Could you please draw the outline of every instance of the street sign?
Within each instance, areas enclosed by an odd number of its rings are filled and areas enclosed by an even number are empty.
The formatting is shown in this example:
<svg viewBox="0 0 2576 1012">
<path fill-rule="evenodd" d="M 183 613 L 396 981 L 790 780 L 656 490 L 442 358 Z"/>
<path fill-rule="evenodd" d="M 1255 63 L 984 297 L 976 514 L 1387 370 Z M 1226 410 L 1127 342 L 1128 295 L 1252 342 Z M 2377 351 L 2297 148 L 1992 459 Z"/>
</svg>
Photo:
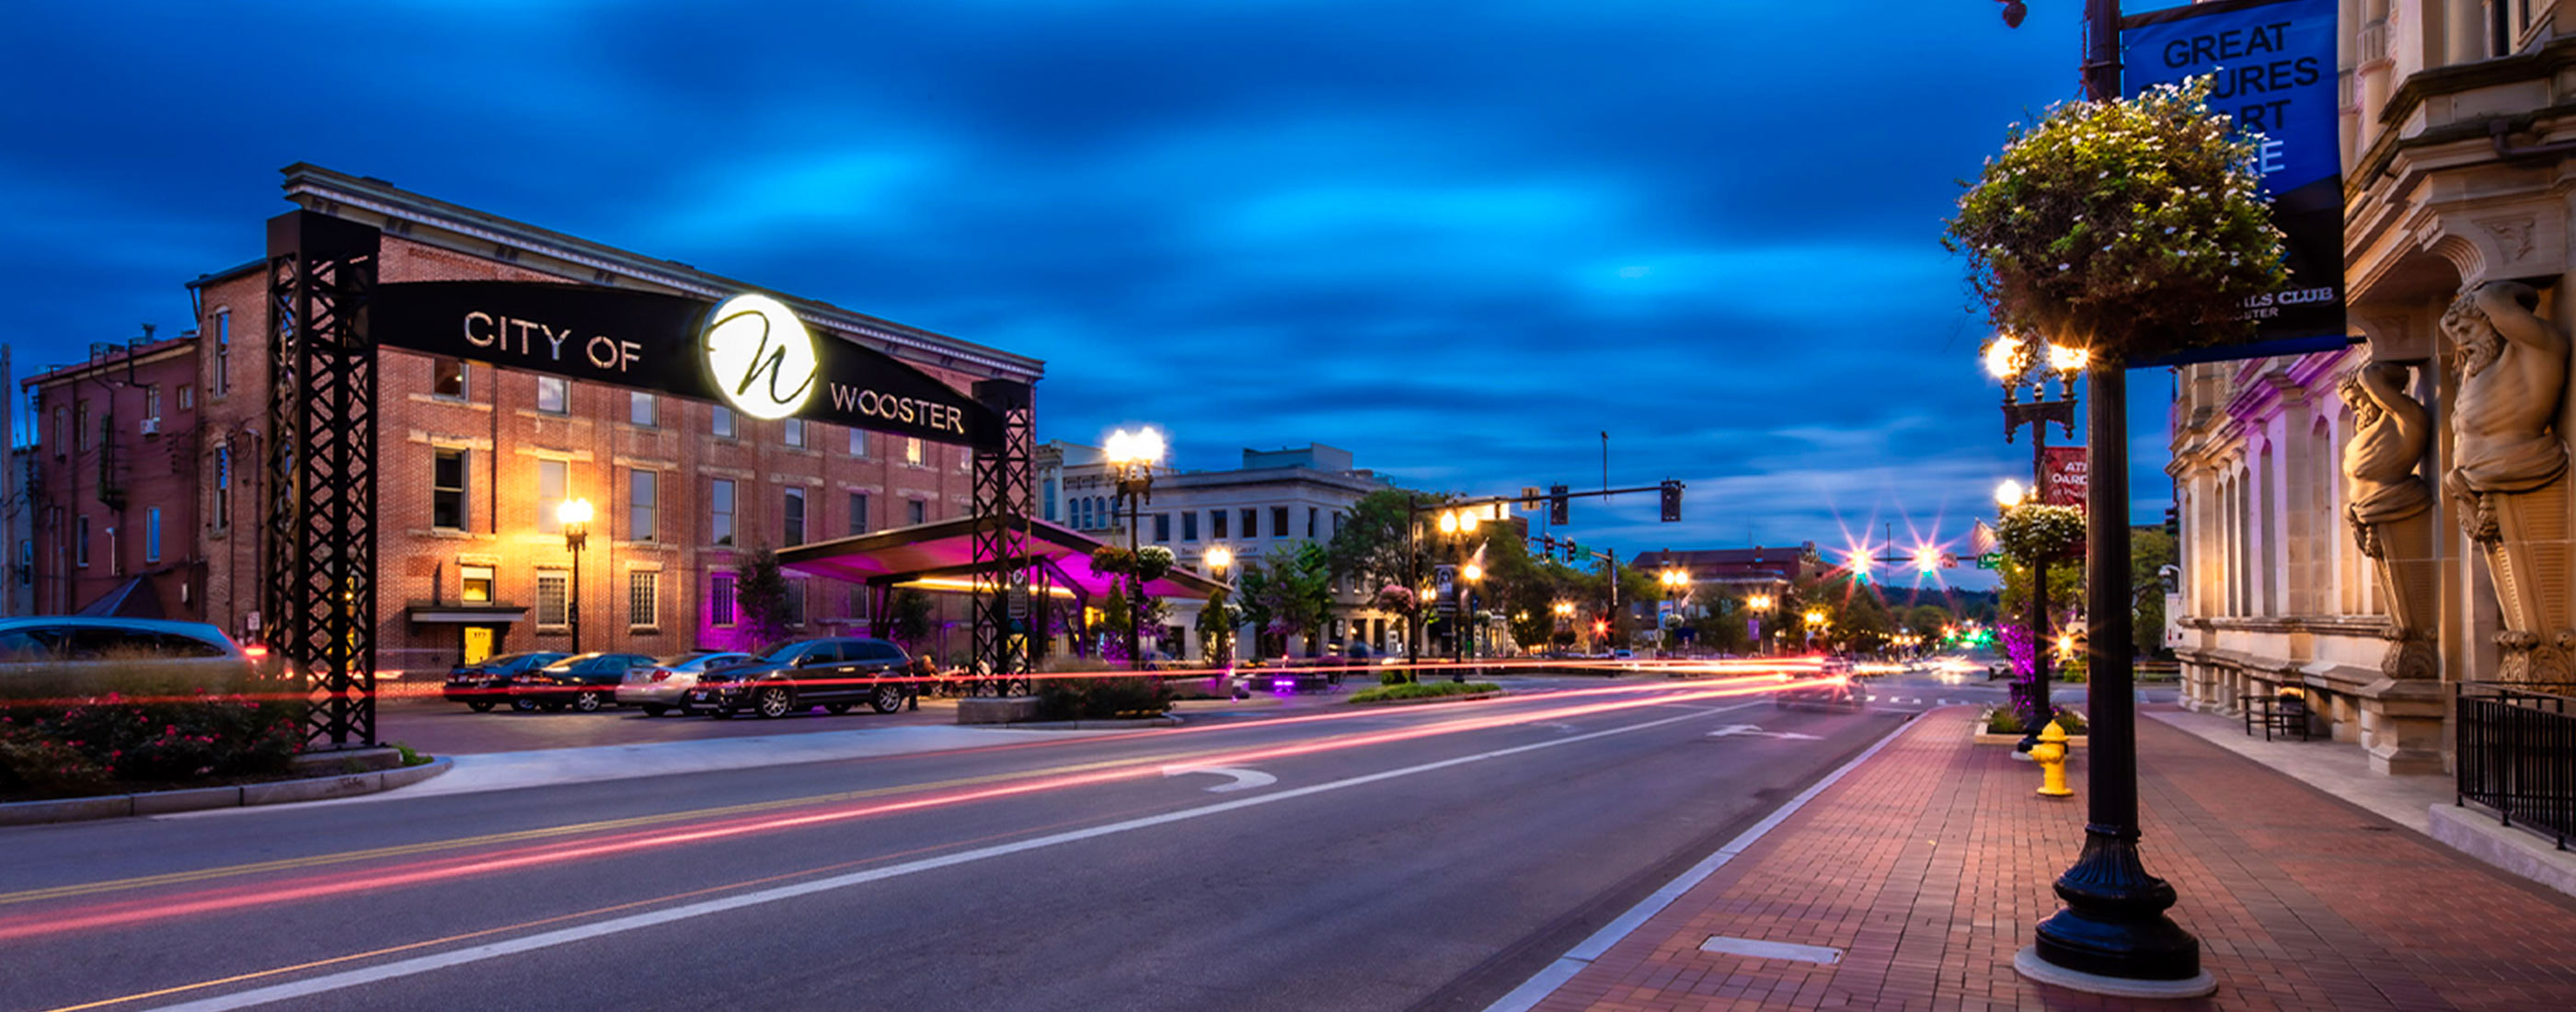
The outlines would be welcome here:
<svg viewBox="0 0 2576 1012">
<path fill-rule="evenodd" d="M 1980 569 L 1992 570 L 1998 568 L 2001 562 L 2001 554 L 1997 552 L 1991 552 L 1978 556 L 1975 560 L 1976 567 Z"/>
</svg>

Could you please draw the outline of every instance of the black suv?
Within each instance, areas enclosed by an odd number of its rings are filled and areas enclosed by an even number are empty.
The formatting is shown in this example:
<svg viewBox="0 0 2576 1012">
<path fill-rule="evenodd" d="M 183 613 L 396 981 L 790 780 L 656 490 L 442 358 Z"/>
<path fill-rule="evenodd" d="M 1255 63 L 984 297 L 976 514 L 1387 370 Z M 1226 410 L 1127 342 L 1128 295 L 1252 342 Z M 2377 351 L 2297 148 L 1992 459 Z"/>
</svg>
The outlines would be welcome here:
<svg viewBox="0 0 2576 1012">
<path fill-rule="evenodd" d="M 557 711 L 568 707 L 581 712 L 594 712 L 614 703 L 614 693 L 630 668 L 652 666 L 656 659 L 645 654 L 594 652 L 564 657 L 539 669 L 517 675 L 509 680 L 508 689 L 513 709 L 524 712 L 540 708 Z"/>
<path fill-rule="evenodd" d="M 908 676 L 909 656 L 896 644 L 872 638 L 835 637 L 792 641 L 769 650 L 758 662 L 702 675 L 687 699 L 692 707 L 707 707 L 718 718 L 727 718 L 746 708 L 766 719 L 801 712 L 818 703 L 836 715 L 863 701 L 880 713 L 892 713 L 910 703 L 916 707 L 923 683 Z"/>
<path fill-rule="evenodd" d="M 558 652 L 530 652 L 491 657 L 477 664 L 452 668 L 441 692 L 445 701 L 465 703 L 477 712 L 487 712 L 500 703 L 509 701 L 508 683 L 514 677 L 559 661 L 568 655 Z"/>
</svg>

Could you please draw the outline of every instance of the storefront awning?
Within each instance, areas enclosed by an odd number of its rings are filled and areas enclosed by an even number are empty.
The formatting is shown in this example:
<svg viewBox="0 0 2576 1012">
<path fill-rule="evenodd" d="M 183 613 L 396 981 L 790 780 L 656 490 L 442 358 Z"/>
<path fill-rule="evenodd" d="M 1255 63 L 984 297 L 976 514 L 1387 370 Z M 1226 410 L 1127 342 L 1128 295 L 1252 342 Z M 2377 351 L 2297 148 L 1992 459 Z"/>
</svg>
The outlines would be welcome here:
<svg viewBox="0 0 2576 1012">
<path fill-rule="evenodd" d="M 782 569 L 856 583 L 887 585 L 927 581 L 936 589 L 954 589 L 953 580 L 970 579 L 977 569 L 972 559 L 975 518 L 963 517 L 786 548 L 776 553 Z M 1117 591 L 1122 583 L 1117 577 L 1093 574 L 1088 556 L 1105 543 L 1045 521 L 1029 520 L 1027 544 L 1030 565 L 1045 565 L 1049 581 L 1093 597 Z M 1152 597 L 1203 600 L 1223 588 L 1221 584 L 1193 573 L 1177 569 L 1145 585 L 1144 592 Z"/>
<path fill-rule="evenodd" d="M 528 608 L 503 602 L 487 603 L 448 603 L 414 602 L 405 607 L 408 621 L 417 624 L 489 625 L 513 623 L 524 620 Z"/>
</svg>

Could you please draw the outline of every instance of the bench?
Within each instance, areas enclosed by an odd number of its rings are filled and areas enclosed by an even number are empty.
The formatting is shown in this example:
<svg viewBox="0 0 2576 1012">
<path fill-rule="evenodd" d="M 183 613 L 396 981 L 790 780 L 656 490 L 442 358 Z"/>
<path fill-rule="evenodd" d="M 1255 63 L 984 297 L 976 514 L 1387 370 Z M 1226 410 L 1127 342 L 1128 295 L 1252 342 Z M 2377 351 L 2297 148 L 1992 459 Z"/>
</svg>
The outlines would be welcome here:
<svg viewBox="0 0 2576 1012">
<path fill-rule="evenodd" d="M 2243 694 L 2240 699 L 2247 734 L 2251 736 L 2259 722 L 2266 741 L 2271 740 L 2276 732 L 2285 738 L 2294 735 L 2301 741 L 2310 741 L 2309 716 L 2310 711 L 2304 696 L 2267 694 Z"/>
</svg>

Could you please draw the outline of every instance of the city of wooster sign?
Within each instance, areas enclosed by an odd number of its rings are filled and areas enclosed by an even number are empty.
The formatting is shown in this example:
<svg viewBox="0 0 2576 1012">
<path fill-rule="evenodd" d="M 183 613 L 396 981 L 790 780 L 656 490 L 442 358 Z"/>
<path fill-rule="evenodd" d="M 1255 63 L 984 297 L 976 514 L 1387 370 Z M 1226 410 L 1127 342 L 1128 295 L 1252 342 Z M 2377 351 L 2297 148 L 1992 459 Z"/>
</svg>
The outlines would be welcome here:
<svg viewBox="0 0 2576 1012">
<path fill-rule="evenodd" d="M 725 404 L 754 419 L 795 417 L 953 444 L 992 448 L 1002 442 L 1002 424 L 993 411 L 926 373 L 874 349 L 812 333 L 785 304 L 765 295 L 744 292 L 717 303 L 683 296 L 583 285 L 496 281 L 394 282 L 379 286 L 369 311 L 371 336 L 381 345 Z"/>
</svg>

